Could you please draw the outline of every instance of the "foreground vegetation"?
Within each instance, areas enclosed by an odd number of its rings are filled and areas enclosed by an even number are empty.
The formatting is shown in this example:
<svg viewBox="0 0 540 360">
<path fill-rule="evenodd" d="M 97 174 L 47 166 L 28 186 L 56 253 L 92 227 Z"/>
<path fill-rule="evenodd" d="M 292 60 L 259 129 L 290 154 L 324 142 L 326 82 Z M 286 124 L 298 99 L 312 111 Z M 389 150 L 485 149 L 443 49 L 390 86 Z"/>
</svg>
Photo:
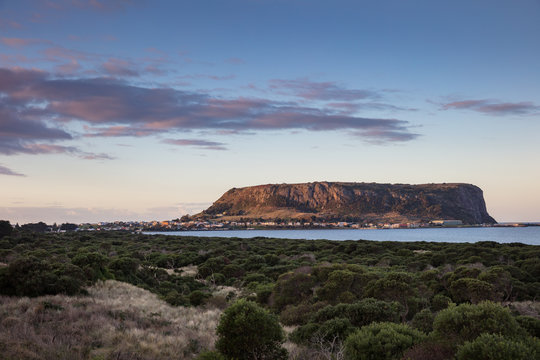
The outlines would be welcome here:
<svg viewBox="0 0 540 360">
<path fill-rule="evenodd" d="M 299 359 L 540 359 L 540 260 L 540 246 L 486 242 L 470 244 L 305 240 L 176 237 L 113 232 L 46 234 L 16 231 L 0 239 L 0 298 L 0 351 L 6 358 L 141 359 L 195 358 L 210 359 L 232 358 L 263 359 L 293 358 Z M 258 329 L 260 348 L 242 348 L 242 344 L 256 344 L 255 339 L 235 338 L 231 334 L 253 334 L 254 330 L 241 331 L 238 327 L 250 325 Z M 259 314 L 252 320 L 242 323 L 247 314 Z"/>
</svg>

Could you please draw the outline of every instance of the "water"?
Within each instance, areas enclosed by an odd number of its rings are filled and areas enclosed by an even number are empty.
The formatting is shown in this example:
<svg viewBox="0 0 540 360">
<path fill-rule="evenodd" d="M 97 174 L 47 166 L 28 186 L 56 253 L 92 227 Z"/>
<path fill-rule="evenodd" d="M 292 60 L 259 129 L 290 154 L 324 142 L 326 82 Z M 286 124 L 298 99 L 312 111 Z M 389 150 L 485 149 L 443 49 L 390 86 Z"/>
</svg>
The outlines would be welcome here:
<svg viewBox="0 0 540 360">
<path fill-rule="evenodd" d="M 302 230 L 221 230 L 199 231 L 155 232 L 147 232 L 147 234 L 156 234 L 209 237 L 231 237 L 246 238 L 261 237 L 291 239 L 315 239 L 340 240 L 356 240 L 399 241 L 457 242 L 467 242 L 492 241 L 500 243 L 521 243 L 533 245 L 540 245 L 540 226 L 533 226 L 529 227 L 485 227 L 463 228 L 433 228 L 411 229 L 324 229 Z"/>
</svg>

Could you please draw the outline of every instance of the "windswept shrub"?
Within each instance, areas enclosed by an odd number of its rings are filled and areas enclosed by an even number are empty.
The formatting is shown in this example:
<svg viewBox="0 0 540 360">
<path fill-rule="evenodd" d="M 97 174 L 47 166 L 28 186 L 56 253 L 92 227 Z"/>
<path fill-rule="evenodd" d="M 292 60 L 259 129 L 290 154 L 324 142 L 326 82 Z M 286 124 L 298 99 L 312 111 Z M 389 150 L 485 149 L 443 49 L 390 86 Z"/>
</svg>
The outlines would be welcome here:
<svg viewBox="0 0 540 360">
<path fill-rule="evenodd" d="M 449 360 L 454 358 L 455 351 L 451 345 L 443 342 L 424 341 L 420 343 L 405 351 L 403 355 L 403 360 Z"/>
<path fill-rule="evenodd" d="M 301 325 L 306 324 L 313 315 L 319 310 L 327 306 L 327 302 L 318 302 L 314 304 L 299 304 L 298 306 L 290 305 L 285 308 L 280 314 L 280 321 L 285 325 Z"/>
<path fill-rule="evenodd" d="M 465 342 L 458 350 L 456 360 L 506 360 L 510 359 L 515 360 L 531 360 L 540 358 L 540 340 L 536 339 L 516 340 L 518 339 L 509 339 L 497 334 L 482 334 L 471 342 Z"/>
<path fill-rule="evenodd" d="M 117 280 L 120 280 L 129 282 L 133 282 L 136 277 L 136 273 L 139 266 L 139 261 L 136 259 L 128 257 L 118 257 L 112 261 L 109 265 L 110 270 L 112 271 Z"/>
<path fill-rule="evenodd" d="M 350 271 L 346 270 L 335 270 L 329 274 L 327 279 L 323 286 L 317 290 L 316 294 L 319 299 L 325 301 L 329 302 L 334 303 L 338 302 L 338 299 L 343 293 L 347 292 L 351 294 L 349 290 L 350 290 L 354 280 L 354 273 Z"/>
<path fill-rule="evenodd" d="M 433 326 L 434 316 L 429 309 L 424 309 L 416 314 L 413 318 L 411 323 L 412 327 L 421 331 L 425 333 L 429 333 L 433 330 Z"/>
<path fill-rule="evenodd" d="M 511 337 L 517 336 L 523 332 L 516 320 L 511 314 L 509 310 L 497 304 L 490 302 L 484 302 L 477 305 L 463 304 L 443 310 L 436 316 L 433 326 L 436 337 L 441 338 L 448 339 L 457 343 L 461 343 L 465 341 L 471 341 L 483 333 L 496 334 Z"/>
<path fill-rule="evenodd" d="M 13 228 L 8 220 L 0 220 L 0 238 L 11 234 L 13 230 Z"/>
<path fill-rule="evenodd" d="M 101 254 L 96 252 L 79 252 L 73 257 L 72 262 L 75 265 L 81 268 L 84 272 L 89 282 L 92 283 L 97 280 L 104 280 L 109 279 L 112 277 L 107 268 L 107 265 L 109 261 L 108 258 Z"/>
<path fill-rule="evenodd" d="M 517 316 L 516 319 L 520 326 L 525 330 L 532 336 L 535 337 L 540 338 L 540 319 L 535 318 L 530 316 Z"/>
<path fill-rule="evenodd" d="M 211 295 L 200 290 L 196 290 L 192 292 L 188 296 L 190 304 L 194 306 L 198 306 L 203 304 L 207 298 L 209 298 Z"/>
<path fill-rule="evenodd" d="M 400 306 L 398 302 L 388 302 L 370 298 L 351 304 L 340 304 L 332 306 L 328 306 L 320 310 L 313 316 L 312 321 L 320 323 L 336 318 L 347 318 L 353 326 L 360 327 L 367 325 L 373 322 L 395 322 L 399 320 Z"/>
<path fill-rule="evenodd" d="M 217 328 L 218 341 L 216 343 L 216 347 L 221 353 L 230 358 L 234 358 L 239 360 L 256 359 L 270 359 L 274 360 L 287 358 L 287 351 L 281 345 L 285 339 L 284 332 L 279 323 L 277 317 L 255 303 L 241 299 L 226 309 L 221 318 Z"/>
<path fill-rule="evenodd" d="M 274 288 L 274 284 L 261 284 L 263 285 L 258 285 L 256 289 L 255 290 L 257 303 L 262 304 L 268 304 L 270 298 L 273 292 Z"/>
<path fill-rule="evenodd" d="M 223 355 L 220 353 L 216 351 L 207 351 L 202 353 L 201 353 L 197 356 L 196 360 L 227 360 L 227 358 Z"/>
<path fill-rule="evenodd" d="M 441 294 L 434 295 L 431 301 L 431 307 L 432 311 L 437 312 L 444 309 L 448 308 L 448 306 L 453 302 L 450 298 L 446 296 Z"/>
<path fill-rule="evenodd" d="M 291 333 L 290 338 L 294 343 L 309 345 L 314 344 L 335 343 L 336 341 L 343 342 L 356 328 L 352 325 L 348 319 L 340 318 L 336 318 L 327 321 L 321 324 L 310 323 L 296 329 Z"/>
<path fill-rule="evenodd" d="M 363 327 L 352 334 L 345 340 L 345 351 L 346 359 L 353 360 L 397 360 L 402 358 L 403 352 L 424 340 L 425 335 L 417 330 L 411 328 L 407 325 L 384 322 L 382 323 L 375 323 Z"/>
<path fill-rule="evenodd" d="M 452 282 L 450 287 L 450 291 L 453 298 L 458 303 L 467 301 L 475 304 L 481 301 L 494 299 L 493 286 L 489 283 L 485 281 L 480 280 L 473 278 L 462 278 Z"/>
<path fill-rule="evenodd" d="M 22 296 L 32 296 L 61 294 L 74 295 L 85 291 L 81 288 L 86 284 L 86 279 L 82 270 L 78 267 L 69 263 L 63 263 L 51 262 L 39 259 L 33 256 L 26 256 L 20 258 L 9 264 L 9 267 L 0 269 L 0 294 Z"/>
<path fill-rule="evenodd" d="M 479 280 L 486 281 L 492 285 L 494 299 L 506 301 L 510 299 L 515 291 L 516 279 L 513 278 L 509 271 L 505 270 L 502 266 L 494 266 L 481 273 L 478 277 Z"/>
<path fill-rule="evenodd" d="M 312 288 L 315 284 L 311 275 L 300 273 L 296 274 L 292 273 L 287 273 L 280 276 L 276 283 L 273 293 L 274 303 L 274 307 L 279 310 L 283 309 L 287 305 L 296 305 L 300 303 L 305 299 L 312 295 Z"/>
</svg>

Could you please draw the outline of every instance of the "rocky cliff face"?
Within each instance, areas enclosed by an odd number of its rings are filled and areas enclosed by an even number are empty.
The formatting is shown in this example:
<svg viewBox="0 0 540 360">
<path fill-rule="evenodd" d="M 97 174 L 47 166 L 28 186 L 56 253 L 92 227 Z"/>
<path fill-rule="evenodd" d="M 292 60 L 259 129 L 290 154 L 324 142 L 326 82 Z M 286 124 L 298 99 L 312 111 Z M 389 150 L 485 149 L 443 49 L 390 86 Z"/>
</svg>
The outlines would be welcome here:
<svg viewBox="0 0 540 360">
<path fill-rule="evenodd" d="M 481 189 L 471 184 L 425 184 L 421 185 L 329 182 L 316 182 L 299 184 L 273 184 L 231 189 L 201 214 L 211 216 L 222 215 L 228 217 L 275 219 L 303 218 L 308 219 L 346 219 L 358 221 L 427 221 L 435 219 L 453 219 L 462 220 L 465 224 L 495 223 L 494 219 L 488 214 Z"/>
</svg>

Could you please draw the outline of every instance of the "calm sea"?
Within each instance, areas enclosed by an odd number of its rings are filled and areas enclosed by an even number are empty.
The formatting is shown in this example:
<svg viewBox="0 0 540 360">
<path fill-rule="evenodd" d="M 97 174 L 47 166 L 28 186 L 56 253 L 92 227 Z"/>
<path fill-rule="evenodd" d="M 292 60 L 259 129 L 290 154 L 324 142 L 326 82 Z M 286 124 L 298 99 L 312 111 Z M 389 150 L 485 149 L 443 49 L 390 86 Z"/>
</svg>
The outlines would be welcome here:
<svg viewBox="0 0 540 360">
<path fill-rule="evenodd" d="M 325 229 L 303 230 L 233 230 L 199 231 L 157 232 L 145 232 L 149 234 L 158 234 L 188 236 L 215 237 L 233 237 L 244 238 L 261 237 L 291 239 L 306 239 L 349 240 L 402 241 L 454 242 L 467 242 L 492 241 L 500 243 L 511 243 L 515 242 L 534 245 L 540 245 L 540 226 L 533 226 L 529 227 L 519 227 L 453 228 L 394 229 Z"/>
</svg>

